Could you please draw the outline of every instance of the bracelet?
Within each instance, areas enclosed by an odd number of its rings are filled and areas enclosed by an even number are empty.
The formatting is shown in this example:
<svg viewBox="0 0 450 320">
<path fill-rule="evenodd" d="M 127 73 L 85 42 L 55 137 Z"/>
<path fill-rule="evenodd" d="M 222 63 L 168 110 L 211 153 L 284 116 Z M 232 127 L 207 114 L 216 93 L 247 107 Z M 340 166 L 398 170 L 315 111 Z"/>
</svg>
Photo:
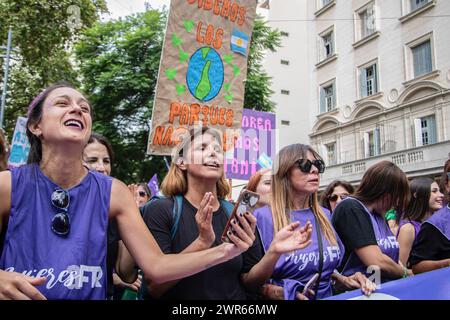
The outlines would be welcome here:
<svg viewBox="0 0 450 320">
<path fill-rule="evenodd" d="M 408 270 L 405 266 L 401 266 L 403 267 L 403 273 L 402 278 L 407 278 L 408 276 Z"/>
</svg>

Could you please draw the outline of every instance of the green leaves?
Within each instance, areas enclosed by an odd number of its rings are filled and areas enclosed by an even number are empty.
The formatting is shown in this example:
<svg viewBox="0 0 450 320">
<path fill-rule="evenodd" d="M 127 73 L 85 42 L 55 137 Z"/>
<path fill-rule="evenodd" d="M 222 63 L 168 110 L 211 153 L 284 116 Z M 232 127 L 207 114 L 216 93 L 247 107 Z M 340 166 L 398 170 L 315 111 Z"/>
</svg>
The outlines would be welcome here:
<svg viewBox="0 0 450 320">
<path fill-rule="evenodd" d="M 169 79 L 167 80 L 173 80 L 175 77 L 177 73 L 176 69 L 174 68 L 168 68 L 170 69 L 166 69 L 165 73 L 167 78 Z"/>
<path fill-rule="evenodd" d="M 233 93 L 230 92 L 224 96 L 224 99 L 229 103 L 231 103 L 233 99 Z"/>
<path fill-rule="evenodd" d="M 240 68 L 236 65 L 233 65 L 233 73 L 234 77 L 237 77 L 241 72 Z"/>
<path fill-rule="evenodd" d="M 184 51 L 180 47 L 179 54 L 179 59 L 181 63 L 182 63 L 186 62 L 189 58 L 190 57 L 188 53 Z"/>
<path fill-rule="evenodd" d="M 191 20 L 183 20 L 183 22 L 185 29 L 188 33 L 190 33 L 194 26 L 194 22 Z"/>
<path fill-rule="evenodd" d="M 34 96 L 45 87 L 61 80 L 65 80 L 77 86 L 81 80 L 75 69 L 72 47 L 86 29 L 93 26 L 99 18 L 99 14 L 107 11 L 105 0 L 92 1 L 82 0 L 22 0 L 18 1 L 0 0 L 0 45 L 6 44 L 8 29 L 11 25 L 13 33 L 13 47 L 19 51 L 14 53 L 17 60 L 11 63 L 5 112 L 6 130 L 11 136 L 17 117 L 25 115 L 28 105 Z M 0 82 L 3 82 L 3 72 L 0 72 Z M 79 11 L 70 9 L 70 6 L 78 7 Z M 1 66 L 4 59 L 0 58 Z"/>
<path fill-rule="evenodd" d="M 176 84 L 176 89 L 177 93 L 179 96 L 183 94 L 186 90 L 186 86 L 181 84 L 176 83 L 178 84 Z"/>
<path fill-rule="evenodd" d="M 172 42 L 173 46 L 178 47 L 182 45 L 182 41 L 181 38 L 178 37 L 176 33 L 175 32 L 172 36 Z"/>
<path fill-rule="evenodd" d="M 230 55 L 224 54 L 223 56 L 223 60 L 224 60 L 226 64 L 231 64 L 233 60 L 233 56 L 231 53 Z"/>
<path fill-rule="evenodd" d="M 151 115 L 162 47 L 162 40 L 164 35 L 166 14 L 155 10 L 151 10 L 116 21 L 98 23 L 92 28 L 85 32 L 80 42 L 76 47 L 76 59 L 79 64 L 80 76 L 83 80 L 83 89 L 87 94 L 95 112 L 94 123 L 94 130 L 98 131 L 110 139 L 117 159 L 113 169 L 112 175 L 128 183 L 147 182 L 155 172 L 165 173 L 164 164 L 161 157 L 150 157 L 146 155 L 147 142 L 149 131 L 148 125 Z M 176 81 L 177 72 L 176 68 L 168 68 L 161 71 L 161 77 Z"/>
<path fill-rule="evenodd" d="M 257 17 L 254 22 L 254 25 L 248 58 L 247 69 L 247 76 L 245 84 L 245 90 L 244 105 L 248 108 L 263 111 L 274 111 L 275 105 L 270 99 L 270 96 L 274 93 L 271 89 L 271 79 L 262 66 L 262 61 L 264 54 L 267 50 L 274 52 L 277 48 L 281 46 L 281 35 L 279 31 L 270 27 L 261 17 Z"/>
</svg>

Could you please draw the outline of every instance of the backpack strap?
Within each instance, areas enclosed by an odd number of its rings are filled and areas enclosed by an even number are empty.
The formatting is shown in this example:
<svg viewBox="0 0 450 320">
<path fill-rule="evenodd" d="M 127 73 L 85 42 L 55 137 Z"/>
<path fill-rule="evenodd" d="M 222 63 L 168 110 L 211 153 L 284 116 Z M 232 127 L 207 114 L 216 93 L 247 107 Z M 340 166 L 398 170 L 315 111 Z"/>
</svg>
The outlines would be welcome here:
<svg viewBox="0 0 450 320">
<path fill-rule="evenodd" d="M 183 203 L 183 196 L 179 195 L 175 195 L 173 198 L 174 200 L 174 204 L 172 213 L 173 221 L 173 222 L 171 230 L 171 239 L 173 240 L 178 229 L 179 221 L 181 216 Z M 234 207 L 233 204 L 226 200 L 221 198 L 220 200 L 219 198 L 220 205 L 224 210 L 226 213 L 228 217 L 230 217 Z"/>
<path fill-rule="evenodd" d="M 165 198 L 165 197 L 157 195 L 153 196 L 143 205 L 144 206 L 139 207 L 139 210 L 142 217 L 143 217 L 147 207 L 152 203 L 157 200 Z"/>
<path fill-rule="evenodd" d="M 179 195 L 175 195 L 174 197 L 173 195 L 174 204 L 172 212 L 173 222 L 170 234 L 171 234 L 171 239 L 173 240 L 178 229 L 178 226 L 181 214 L 183 202 L 183 196 Z"/>
<path fill-rule="evenodd" d="M 225 211 L 228 217 L 230 217 L 234 208 L 234 205 L 230 202 L 222 198 L 220 200 L 219 198 L 220 205 Z"/>
</svg>

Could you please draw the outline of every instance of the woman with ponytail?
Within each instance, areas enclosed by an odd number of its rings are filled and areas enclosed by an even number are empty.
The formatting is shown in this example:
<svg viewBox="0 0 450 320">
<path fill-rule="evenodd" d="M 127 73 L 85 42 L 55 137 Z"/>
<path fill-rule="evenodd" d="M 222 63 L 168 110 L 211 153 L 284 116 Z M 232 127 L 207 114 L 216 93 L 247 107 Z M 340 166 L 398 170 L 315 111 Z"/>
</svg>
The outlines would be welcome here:
<svg viewBox="0 0 450 320">
<path fill-rule="evenodd" d="M 339 266 L 344 254 L 344 248 L 330 222 L 330 212 L 319 205 L 317 192 L 319 187 L 319 173 L 323 173 L 325 169 L 325 164 L 317 153 L 309 146 L 301 144 L 295 144 L 283 148 L 279 153 L 276 160 L 272 178 L 272 192 L 269 206 L 258 209 L 255 213 L 264 249 L 269 247 L 275 235 L 283 228 L 293 222 L 298 222 L 302 225 L 312 224 L 312 244 L 306 248 L 282 255 L 276 265 L 269 283 L 265 285 L 262 291 L 263 296 L 270 299 L 283 299 L 288 300 L 303 299 L 321 299 L 332 295 L 332 280 L 336 281 L 339 285 L 346 289 L 359 288 L 366 294 L 370 294 L 374 287 L 360 272 L 347 278 L 333 271 Z M 305 291 L 305 286 L 316 273 L 318 277 L 316 282 Z"/>
</svg>

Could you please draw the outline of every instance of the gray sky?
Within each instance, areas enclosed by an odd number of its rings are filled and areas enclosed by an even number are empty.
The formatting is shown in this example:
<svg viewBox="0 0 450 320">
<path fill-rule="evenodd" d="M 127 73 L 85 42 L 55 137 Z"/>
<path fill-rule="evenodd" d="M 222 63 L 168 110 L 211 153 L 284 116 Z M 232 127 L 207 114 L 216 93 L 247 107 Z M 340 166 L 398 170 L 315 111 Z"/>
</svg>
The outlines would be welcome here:
<svg viewBox="0 0 450 320">
<path fill-rule="evenodd" d="M 145 0 L 106 0 L 107 6 L 110 12 L 110 16 L 106 15 L 102 18 L 107 20 L 111 19 L 115 19 L 129 15 L 134 13 L 143 12 L 145 9 Z M 153 8 L 160 8 L 165 4 L 168 8 L 170 4 L 170 0 L 147 0 Z"/>
</svg>

